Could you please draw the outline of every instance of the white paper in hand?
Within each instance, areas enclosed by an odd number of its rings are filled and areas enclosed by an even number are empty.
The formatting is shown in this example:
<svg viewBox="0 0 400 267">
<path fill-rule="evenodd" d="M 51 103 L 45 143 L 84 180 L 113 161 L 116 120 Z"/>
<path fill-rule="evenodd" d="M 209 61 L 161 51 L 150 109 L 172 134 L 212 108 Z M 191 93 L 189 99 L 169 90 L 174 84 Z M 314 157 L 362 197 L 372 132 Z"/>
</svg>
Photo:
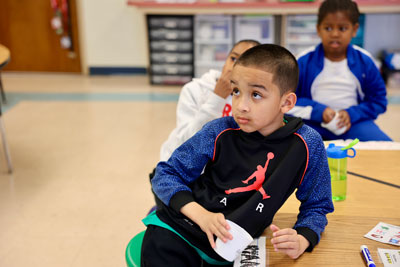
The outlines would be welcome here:
<svg viewBox="0 0 400 267">
<path fill-rule="evenodd" d="M 253 239 L 249 233 L 241 227 L 235 223 L 229 220 L 226 220 L 230 226 L 230 230 L 229 231 L 233 237 L 233 239 L 229 240 L 225 243 L 217 237 L 216 243 L 216 247 L 214 249 L 218 254 L 226 260 L 231 262 L 235 260 L 240 254 L 253 240 Z"/>
<path fill-rule="evenodd" d="M 328 130 L 332 132 L 336 135 L 340 135 L 344 133 L 346 131 L 347 127 L 338 128 L 337 125 L 337 124 L 339 121 L 339 114 L 337 111 L 333 119 L 328 123 L 321 123 L 321 126 L 328 129 Z"/>
</svg>

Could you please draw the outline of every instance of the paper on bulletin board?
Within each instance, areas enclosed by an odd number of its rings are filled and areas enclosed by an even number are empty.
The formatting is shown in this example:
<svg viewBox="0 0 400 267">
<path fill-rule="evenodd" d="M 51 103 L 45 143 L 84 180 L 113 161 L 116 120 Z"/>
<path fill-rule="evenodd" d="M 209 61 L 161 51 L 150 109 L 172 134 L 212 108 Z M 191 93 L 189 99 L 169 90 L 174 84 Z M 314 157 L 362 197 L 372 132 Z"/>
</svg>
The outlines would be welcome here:
<svg viewBox="0 0 400 267">
<path fill-rule="evenodd" d="M 267 255 L 266 248 L 266 237 L 261 236 L 261 237 L 254 239 L 252 243 L 245 248 L 240 255 L 234 262 L 234 267 L 253 267 L 266 266 L 266 259 Z"/>
</svg>

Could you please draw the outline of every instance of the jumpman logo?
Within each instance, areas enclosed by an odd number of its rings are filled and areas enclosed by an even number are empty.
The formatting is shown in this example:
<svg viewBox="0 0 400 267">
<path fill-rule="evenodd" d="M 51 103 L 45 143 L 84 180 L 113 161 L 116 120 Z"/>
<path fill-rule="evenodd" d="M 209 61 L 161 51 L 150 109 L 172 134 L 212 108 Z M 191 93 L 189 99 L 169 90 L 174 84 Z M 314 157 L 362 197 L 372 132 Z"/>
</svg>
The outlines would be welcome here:
<svg viewBox="0 0 400 267">
<path fill-rule="evenodd" d="M 255 177 L 255 180 L 253 184 L 243 187 L 239 187 L 232 189 L 226 190 L 225 193 L 228 194 L 234 193 L 245 192 L 255 190 L 259 191 L 262 195 L 264 200 L 271 197 L 267 194 L 262 186 L 263 182 L 264 183 L 266 171 L 268 167 L 269 163 L 270 160 L 274 158 L 274 154 L 270 151 L 267 155 L 267 160 L 264 167 L 260 165 L 257 166 L 257 170 L 250 176 L 245 180 L 241 182 L 245 184 L 246 184 Z"/>
</svg>

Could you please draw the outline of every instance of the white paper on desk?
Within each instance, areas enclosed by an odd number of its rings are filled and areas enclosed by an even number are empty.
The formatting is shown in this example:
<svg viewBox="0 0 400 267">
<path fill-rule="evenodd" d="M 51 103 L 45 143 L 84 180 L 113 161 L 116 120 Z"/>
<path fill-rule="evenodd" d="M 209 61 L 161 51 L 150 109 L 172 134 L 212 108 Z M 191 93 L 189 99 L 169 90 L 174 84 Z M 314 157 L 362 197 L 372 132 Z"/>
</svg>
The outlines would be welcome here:
<svg viewBox="0 0 400 267">
<path fill-rule="evenodd" d="M 367 233 L 364 237 L 377 241 L 393 245 L 400 246 L 400 227 L 398 226 L 393 225 L 381 222 L 379 222 L 372 230 Z"/>
<path fill-rule="evenodd" d="M 385 267 L 400 267 L 400 250 L 386 249 L 384 249 L 378 248 L 378 255 L 380 256 L 381 260 Z"/>
<path fill-rule="evenodd" d="M 266 249 L 266 237 L 261 236 L 261 237 L 254 239 L 252 243 L 245 248 L 240 255 L 240 256 L 235 259 L 233 267 L 251 267 L 266 266 L 266 258 L 267 254 Z"/>
</svg>

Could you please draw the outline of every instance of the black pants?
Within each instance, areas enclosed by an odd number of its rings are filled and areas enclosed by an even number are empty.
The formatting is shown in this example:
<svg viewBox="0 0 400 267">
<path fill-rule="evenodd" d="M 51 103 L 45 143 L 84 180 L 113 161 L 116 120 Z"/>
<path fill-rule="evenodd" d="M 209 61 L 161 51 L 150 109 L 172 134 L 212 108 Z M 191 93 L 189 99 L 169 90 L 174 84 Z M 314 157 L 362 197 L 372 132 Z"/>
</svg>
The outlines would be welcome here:
<svg viewBox="0 0 400 267">
<path fill-rule="evenodd" d="M 141 267 L 158 267 L 162 266 L 183 267 L 199 267 L 214 266 L 207 263 L 201 258 L 194 248 L 193 248 L 185 241 L 173 232 L 158 226 L 149 225 L 147 229 L 142 243 L 141 260 Z M 225 266 L 234 266 L 232 265 L 222 265 Z"/>
</svg>

